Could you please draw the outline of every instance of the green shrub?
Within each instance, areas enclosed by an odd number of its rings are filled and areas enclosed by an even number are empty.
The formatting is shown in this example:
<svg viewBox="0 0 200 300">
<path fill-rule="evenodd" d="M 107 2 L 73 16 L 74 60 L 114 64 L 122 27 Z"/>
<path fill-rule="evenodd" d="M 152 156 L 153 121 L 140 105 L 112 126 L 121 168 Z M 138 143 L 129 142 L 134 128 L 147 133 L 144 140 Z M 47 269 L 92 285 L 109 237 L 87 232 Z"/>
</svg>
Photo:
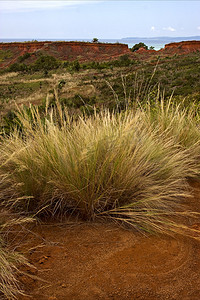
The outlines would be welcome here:
<svg viewBox="0 0 200 300">
<path fill-rule="evenodd" d="M 8 71 L 11 72 L 21 72 L 28 71 L 28 66 L 25 64 L 19 63 L 15 63 L 13 64 L 8 67 Z"/>
<path fill-rule="evenodd" d="M 13 52 L 12 54 L 11 50 L 0 50 L 0 61 L 3 61 L 9 58 L 12 58 L 13 56 Z"/>
<path fill-rule="evenodd" d="M 146 45 L 142 42 L 139 43 L 134 45 L 131 49 L 131 51 L 134 51 L 132 52 L 139 50 L 140 48 L 144 48 L 144 49 L 148 50 L 148 46 Z"/>
<path fill-rule="evenodd" d="M 25 60 L 29 58 L 30 56 L 31 58 L 31 53 L 28 52 L 18 58 L 18 61 L 21 63 Z"/>
<path fill-rule="evenodd" d="M 121 66 L 129 66 L 131 63 L 131 61 L 128 55 L 126 54 L 121 56 L 120 57 L 120 61 L 119 59 L 120 65 Z"/>
<path fill-rule="evenodd" d="M 73 70 L 78 71 L 80 70 L 80 64 L 78 60 L 75 60 L 73 63 Z"/>
<path fill-rule="evenodd" d="M 56 59 L 56 58 L 52 56 L 42 55 L 31 65 L 30 64 L 30 69 L 33 71 L 39 71 L 43 70 L 48 71 L 53 69 L 57 69 L 59 67 L 59 63 Z"/>
<path fill-rule="evenodd" d="M 66 60 L 63 64 L 64 69 L 65 68 L 69 66 L 69 62 L 67 61 Z"/>
</svg>

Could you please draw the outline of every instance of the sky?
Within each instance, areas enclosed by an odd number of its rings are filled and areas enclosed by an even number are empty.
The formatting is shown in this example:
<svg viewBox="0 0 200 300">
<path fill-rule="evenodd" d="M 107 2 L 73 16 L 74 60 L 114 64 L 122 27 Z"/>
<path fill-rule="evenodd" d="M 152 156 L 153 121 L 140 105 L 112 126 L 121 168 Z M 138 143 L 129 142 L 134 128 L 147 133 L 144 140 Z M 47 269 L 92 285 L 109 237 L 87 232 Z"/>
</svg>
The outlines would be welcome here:
<svg viewBox="0 0 200 300">
<path fill-rule="evenodd" d="M 99 39 L 117 39 L 129 37 L 151 37 L 166 36 L 175 37 L 200 36 L 200 1 L 186 1 L 161 0 L 153 1 L 131 0 L 127 1 L 113 0 L 68 1 L 64 0 L 41 1 L 37 0 L 33 1 L 14 1 L 8 0 L 6 1 L 0 0 L 0 38 L 55 39 L 91 39 L 95 37 Z"/>
</svg>

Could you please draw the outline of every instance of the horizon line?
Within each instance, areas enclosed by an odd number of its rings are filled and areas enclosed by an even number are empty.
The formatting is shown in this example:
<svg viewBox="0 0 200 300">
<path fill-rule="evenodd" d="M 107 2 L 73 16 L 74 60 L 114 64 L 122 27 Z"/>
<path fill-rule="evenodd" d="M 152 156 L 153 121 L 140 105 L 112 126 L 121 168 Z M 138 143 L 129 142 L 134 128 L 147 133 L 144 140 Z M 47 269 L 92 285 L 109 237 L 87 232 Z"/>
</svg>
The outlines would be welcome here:
<svg viewBox="0 0 200 300">
<path fill-rule="evenodd" d="M 187 38 L 196 37 L 200 38 L 200 35 L 189 35 L 187 36 L 157 36 L 153 37 L 141 36 L 134 36 L 118 38 L 98 38 L 98 40 L 104 39 L 111 40 L 115 40 L 120 39 L 118 40 L 124 39 L 145 38 L 149 39 L 164 38 L 184 38 L 189 37 Z M 59 37 L 61 38 L 50 37 L 46 38 L 48 37 L 41 38 L 37 37 L 14 37 L 16 38 L 12 37 L 0 37 L 0 39 L 33 39 L 31 40 L 38 39 L 81 39 L 79 40 L 84 39 L 84 40 L 88 39 L 90 40 L 94 38 L 69 38 Z"/>
</svg>

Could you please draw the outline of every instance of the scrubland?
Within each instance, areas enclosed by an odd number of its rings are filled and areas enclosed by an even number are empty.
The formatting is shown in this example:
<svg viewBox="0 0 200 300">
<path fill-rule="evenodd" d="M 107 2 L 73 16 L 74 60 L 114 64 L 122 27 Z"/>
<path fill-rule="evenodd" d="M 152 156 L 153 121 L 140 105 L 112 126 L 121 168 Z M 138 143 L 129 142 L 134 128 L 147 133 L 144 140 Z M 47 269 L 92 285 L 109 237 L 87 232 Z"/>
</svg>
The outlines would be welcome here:
<svg viewBox="0 0 200 300">
<path fill-rule="evenodd" d="M 198 239 L 199 232 L 190 226 L 190 219 L 199 219 L 199 214 L 195 211 L 191 211 L 189 204 L 191 197 L 189 182 L 193 179 L 200 180 L 200 133 L 199 102 L 189 101 L 189 94 L 184 102 L 181 95 L 170 96 L 159 91 L 160 85 L 155 85 L 152 76 L 147 80 L 143 79 L 132 81 L 133 93 L 129 92 L 131 87 L 126 78 L 120 74 L 117 78 L 113 79 L 115 83 L 111 84 L 108 78 L 100 83 L 105 89 L 109 88 L 113 98 L 112 105 L 98 105 L 94 99 L 88 103 L 86 99 L 77 96 L 75 100 L 81 101 L 81 105 L 75 106 L 72 101 L 61 98 L 61 92 L 66 82 L 60 80 L 52 93 L 53 97 L 40 106 L 18 107 L 10 118 L 4 117 L 1 128 L 0 153 L 0 165 L 1 233 L 2 238 L 7 227 L 38 219 L 44 215 L 53 216 L 72 215 L 83 220 L 112 220 L 123 226 L 148 234 L 179 234 Z M 19 263 L 27 263 L 25 259 L 14 251 L 8 249 L 2 240 L 0 251 L 0 290 L 9 299 L 14 298 L 20 290 L 15 275 Z M 121 80 L 121 90 L 118 90 L 119 80 Z M 11 212 L 18 216 L 13 220 Z"/>
</svg>

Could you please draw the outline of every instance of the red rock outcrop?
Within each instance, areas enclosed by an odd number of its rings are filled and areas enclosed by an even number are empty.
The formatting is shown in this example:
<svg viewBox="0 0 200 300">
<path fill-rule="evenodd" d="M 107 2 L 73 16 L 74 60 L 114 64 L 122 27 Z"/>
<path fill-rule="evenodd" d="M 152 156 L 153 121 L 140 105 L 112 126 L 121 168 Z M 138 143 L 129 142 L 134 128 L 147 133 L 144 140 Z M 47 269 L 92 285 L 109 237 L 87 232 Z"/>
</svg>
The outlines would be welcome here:
<svg viewBox="0 0 200 300">
<path fill-rule="evenodd" d="M 195 41 L 195 40 L 193 41 L 184 41 L 176 43 L 172 43 L 166 44 L 163 50 L 163 52 L 175 53 L 179 54 L 180 53 L 188 53 L 198 51 L 200 51 L 200 41 Z"/>
<path fill-rule="evenodd" d="M 114 44 L 108 43 L 100 43 L 78 42 L 55 42 L 48 41 L 44 42 L 36 42 L 4 43 L 0 43 L 0 50 L 9 50 L 13 52 L 13 58 L 18 57 L 26 53 L 31 53 L 36 54 L 39 50 L 44 54 L 51 55 L 55 57 L 63 60 L 67 60 L 71 61 L 77 59 L 80 61 L 85 61 L 92 60 L 99 61 L 112 59 L 124 54 L 129 53 L 128 45 L 118 43 Z"/>
<path fill-rule="evenodd" d="M 144 54 L 148 53 L 148 54 L 152 53 L 156 53 L 158 51 L 149 49 L 148 50 L 143 47 L 140 48 L 136 51 L 134 52 L 143 54 L 146 53 Z"/>
</svg>

